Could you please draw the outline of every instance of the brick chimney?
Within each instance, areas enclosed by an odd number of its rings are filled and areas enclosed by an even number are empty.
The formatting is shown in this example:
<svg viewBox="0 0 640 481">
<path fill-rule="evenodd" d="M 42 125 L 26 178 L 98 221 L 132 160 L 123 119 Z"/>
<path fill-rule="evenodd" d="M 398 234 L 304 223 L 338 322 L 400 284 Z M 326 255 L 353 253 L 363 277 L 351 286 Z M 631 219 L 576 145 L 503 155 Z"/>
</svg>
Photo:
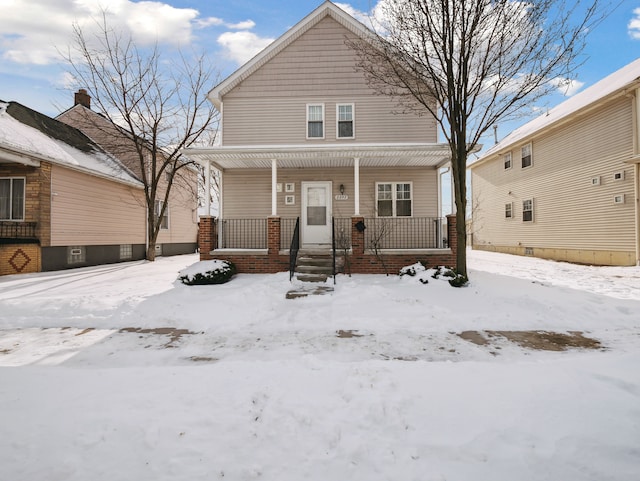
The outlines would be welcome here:
<svg viewBox="0 0 640 481">
<path fill-rule="evenodd" d="M 91 109 L 91 98 L 88 94 L 86 89 L 79 89 L 74 95 L 74 106 L 80 104 L 87 108 Z"/>
</svg>

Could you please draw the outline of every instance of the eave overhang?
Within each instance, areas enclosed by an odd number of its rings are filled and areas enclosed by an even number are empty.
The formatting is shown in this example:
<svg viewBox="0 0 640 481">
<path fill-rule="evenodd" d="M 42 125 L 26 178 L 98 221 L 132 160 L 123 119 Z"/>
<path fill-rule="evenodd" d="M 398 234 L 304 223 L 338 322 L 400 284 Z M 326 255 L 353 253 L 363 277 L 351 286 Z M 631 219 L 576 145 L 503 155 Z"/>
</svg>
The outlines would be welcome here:
<svg viewBox="0 0 640 481">
<path fill-rule="evenodd" d="M 451 159 L 449 144 L 341 144 L 339 145 L 298 145 L 276 146 L 223 146 L 207 148 L 192 148 L 183 150 L 182 154 L 203 166 L 209 164 L 221 171 L 233 169 L 271 169 L 273 160 L 276 160 L 279 168 L 331 168 L 350 167 L 354 165 L 354 159 L 359 159 L 359 167 L 416 167 L 437 168 L 446 165 Z"/>
</svg>

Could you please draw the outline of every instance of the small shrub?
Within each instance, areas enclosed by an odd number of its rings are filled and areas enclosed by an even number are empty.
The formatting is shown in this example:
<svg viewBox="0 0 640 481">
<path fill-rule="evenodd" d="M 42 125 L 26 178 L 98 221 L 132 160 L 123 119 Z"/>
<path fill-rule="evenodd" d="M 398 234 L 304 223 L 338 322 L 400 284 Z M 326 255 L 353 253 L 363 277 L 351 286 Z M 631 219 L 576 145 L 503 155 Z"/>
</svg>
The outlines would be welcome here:
<svg viewBox="0 0 640 481">
<path fill-rule="evenodd" d="M 399 276 L 409 275 L 411 277 L 415 277 L 418 272 L 422 272 L 426 270 L 425 266 L 420 262 L 420 261 L 410 266 L 406 266 L 400 269 Z"/>
<path fill-rule="evenodd" d="M 468 277 L 458 273 L 454 273 L 454 277 L 448 281 L 451 286 L 456 287 L 463 287 L 467 285 L 468 281 Z"/>
<path fill-rule="evenodd" d="M 223 260 L 214 260 L 210 261 L 202 261 L 184 270 L 179 273 L 179 280 L 186 285 L 199 285 L 222 284 L 228 282 L 236 274 L 237 270 L 235 266 L 232 262 Z"/>
</svg>

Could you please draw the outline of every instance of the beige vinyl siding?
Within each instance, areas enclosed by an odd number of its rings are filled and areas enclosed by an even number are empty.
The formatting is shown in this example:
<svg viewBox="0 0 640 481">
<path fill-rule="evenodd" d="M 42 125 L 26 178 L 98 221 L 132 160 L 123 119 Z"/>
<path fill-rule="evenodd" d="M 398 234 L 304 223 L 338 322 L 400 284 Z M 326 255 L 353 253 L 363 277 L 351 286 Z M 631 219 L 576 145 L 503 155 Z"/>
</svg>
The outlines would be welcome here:
<svg viewBox="0 0 640 481">
<path fill-rule="evenodd" d="M 168 203 L 169 211 L 169 229 L 161 229 L 158 235 L 157 242 L 161 244 L 168 243 L 188 243 L 197 241 L 197 203 L 196 196 L 194 192 L 197 187 L 197 172 L 183 168 L 179 171 L 181 174 L 181 178 L 175 177 Z M 166 187 L 164 181 L 161 185 L 162 190 Z M 165 191 L 158 197 L 162 199 Z"/>
<path fill-rule="evenodd" d="M 390 97 L 374 95 L 373 89 L 368 86 L 363 74 L 355 69 L 357 61 L 355 53 L 345 45 L 346 37 L 353 38 L 353 34 L 328 16 L 297 39 L 223 97 L 223 145 L 254 145 L 326 142 L 336 142 L 336 104 L 355 103 L 355 138 L 339 140 L 339 142 L 437 142 L 437 131 L 435 121 L 429 115 L 421 116 L 409 113 L 398 114 L 402 110 Z M 306 140 L 306 105 L 310 104 L 325 103 L 325 134 L 323 140 Z"/>
<path fill-rule="evenodd" d="M 143 207 L 143 191 L 128 186 L 54 165 L 51 174 L 52 179 L 51 230 L 51 246 L 88 245 L 145 244 L 145 211 Z"/>
<path fill-rule="evenodd" d="M 278 169 L 278 183 L 282 183 L 282 192 L 277 193 L 278 203 L 278 216 L 285 218 L 294 218 L 300 215 L 301 207 L 301 183 L 315 181 L 331 181 L 333 192 L 332 204 L 334 217 L 351 217 L 354 213 L 354 173 L 352 168 L 337 168 L 328 170 L 322 169 Z M 369 217 L 375 216 L 375 182 L 412 182 L 413 217 L 438 217 L 438 198 L 437 173 L 436 169 L 412 168 L 403 169 L 397 168 L 360 168 L 360 212 L 362 216 Z M 223 176 L 223 188 L 224 194 L 223 217 L 228 219 L 237 218 L 265 218 L 271 215 L 271 170 L 240 169 L 226 171 Z M 339 188 L 340 184 L 344 185 L 348 200 L 336 200 L 335 196 L 340 193 Z M 295 195 L 295 205 L 285 205 L 285 195 Z M 285 183 L 294 183 L 295 192 L 285 192 Z"/>
<path fill-rule="evenodd" d="M 633 155 L 632 124 L 632 106 L 630 98 L 621 97 L 601 108 L 533 139 L 533 165 L 525 170 L 520 165 L 520 145 L 512 146 L 513 167 L 505 171 L 501 155 L 472 170 L 473 220 L 473 243 L 479 246 L 499 246 L 622 251 L 634 251 L 634 236 L 633 165 L 623 163 Z M 534 222 L 522 222 L 522 202 L 526 199 L 534 199 Z M 504 211 L 506 202 L 513 202 L 513 219 L 505 219 Z M 614 204 L 614 195 L 625 195 L 625 204 Z M 624 171 L 624 180 L 614 180 L 614 173 Z M 600 185 L 592 185 L 593 177 L 599 177 Z"/>
</svg>

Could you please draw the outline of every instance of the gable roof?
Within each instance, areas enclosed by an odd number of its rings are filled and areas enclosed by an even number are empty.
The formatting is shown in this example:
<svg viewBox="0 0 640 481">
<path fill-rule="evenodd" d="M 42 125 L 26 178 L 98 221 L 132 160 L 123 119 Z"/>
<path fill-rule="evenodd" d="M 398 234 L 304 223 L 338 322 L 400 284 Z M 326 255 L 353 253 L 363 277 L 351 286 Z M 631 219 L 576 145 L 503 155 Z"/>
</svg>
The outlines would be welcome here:
<svg viewBox="0 0 640 481">
<path fill-rule="evenodd" d="M 0 162 L 3 155 L 21 163 L 37 166 L 40 160 L 46 161 L 107 179 L 140 187 L 141 183 L 131 175 L 121 163 L 103 150 L 99 146 L 80 131 L 70 126 L 15 102 L 0 102 Z"/>
<path fill-rule="evenodd" d="M 364 38 L 370 33 L 369 29 L 333 3 L 327 0 L 277 39 L 215 87 L 207 95 L 208 99 L 219 109 L 221 109 L 222 97 L 265 64 L 302 35 L 328 16 L 335 20 L 357 36 Z"/>
<path fill-rule="evenodd" d="M 512 146 L 561 123 L 618 95 L 626 93 L 630 89 L 640 86 L 640 58 L 639 58 L 596 83 L 590 87 L 566 100 L 539 117 L 514 130 L 501 141 L 492 147 L 479 159 L 469 166 L 474 167 L 485 162 L 489 157 L 507 149 Z"/>
</svg>

